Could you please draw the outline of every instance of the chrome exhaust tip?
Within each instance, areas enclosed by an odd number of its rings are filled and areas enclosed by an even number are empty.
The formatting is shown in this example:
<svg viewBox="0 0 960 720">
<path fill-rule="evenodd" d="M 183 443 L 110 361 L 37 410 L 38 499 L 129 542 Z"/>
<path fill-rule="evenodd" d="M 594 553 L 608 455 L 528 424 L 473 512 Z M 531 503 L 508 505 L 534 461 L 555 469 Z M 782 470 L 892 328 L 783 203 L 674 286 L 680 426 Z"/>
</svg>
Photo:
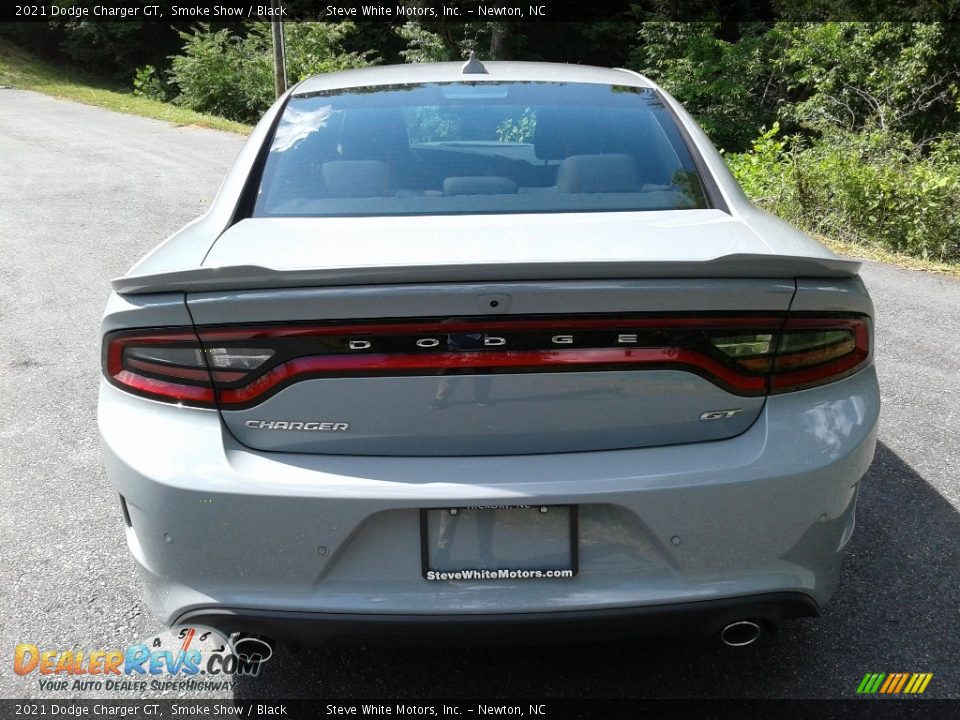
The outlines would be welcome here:
<svg viewBox="0 0 960 720">
<path fill-rule="evenodd" d="M 760 636 L 762 631 L 760 625 L 756 622 L 749 620 L 741 620 L 727 625 L 720 631 L 720 638 L 723 643 L 731 647 L 743 647 L 753 644 Z"/>
</svg>

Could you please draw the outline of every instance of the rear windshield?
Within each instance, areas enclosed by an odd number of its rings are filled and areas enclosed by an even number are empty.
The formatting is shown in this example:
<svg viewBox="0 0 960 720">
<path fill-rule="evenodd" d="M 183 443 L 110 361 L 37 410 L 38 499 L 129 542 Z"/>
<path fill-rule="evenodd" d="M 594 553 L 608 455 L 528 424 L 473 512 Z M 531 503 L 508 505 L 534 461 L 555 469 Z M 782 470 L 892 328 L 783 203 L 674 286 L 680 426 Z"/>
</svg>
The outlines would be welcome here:
<svg viewBox="0 0 960 720">
<path fill-rule="evenodd" d="M 290 98 L 277 127 L 263 171 L 253 216 L 319 216 L 478 213 L 532 213 L 657 210 L 707 207 L 700 177 L 672 117 L 657 94 L 650 89 L 593 84 L 526 82 L 462 82 L 346 89 Z"/>
</svg>

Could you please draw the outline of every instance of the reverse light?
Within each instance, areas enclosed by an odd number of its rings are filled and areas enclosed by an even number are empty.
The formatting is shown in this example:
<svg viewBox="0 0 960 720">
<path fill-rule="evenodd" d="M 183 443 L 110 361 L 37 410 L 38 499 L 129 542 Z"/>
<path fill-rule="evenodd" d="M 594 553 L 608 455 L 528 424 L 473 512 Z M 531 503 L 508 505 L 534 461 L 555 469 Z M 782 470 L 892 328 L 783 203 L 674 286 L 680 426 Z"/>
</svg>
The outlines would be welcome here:
<svg viewBox="0 0 960 720">
<path fill-rule="evenodd" d="M 235 348 L 213 347 L 206 350 L 207 355 L 213 368 L 233 368 L 247 370 L 252 370 L 261 366 L 274 355 L 274 351 L 269 349 Z"/>
</svg>

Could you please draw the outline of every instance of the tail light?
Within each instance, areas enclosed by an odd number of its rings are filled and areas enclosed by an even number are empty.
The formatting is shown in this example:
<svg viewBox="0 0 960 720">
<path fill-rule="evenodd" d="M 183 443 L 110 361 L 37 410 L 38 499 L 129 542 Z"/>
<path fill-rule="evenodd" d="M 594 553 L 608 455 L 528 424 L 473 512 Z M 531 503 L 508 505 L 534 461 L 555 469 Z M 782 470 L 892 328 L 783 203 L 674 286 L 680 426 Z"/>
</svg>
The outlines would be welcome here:
<svg viewBox="0 0 960 720">
<path fill-rule="evenodd" d="M 771 376 L 770 393 L 779 393 L 808 388 L 841 379 L 859 370 L 866 362 L 870 353 L 870 332 L 867 319 L 861 317 L 805 318 L 791 318 L 787 321 L 781 334 Z"/>
<path fill-rule="evenodd" d="M 869 321 L 863 316 L 818 315 L 786 318 L 774 316 L 671 317 L 621 316 L 548 317 L 480 320 L 436 320 L 365 323 L 356 322 L 301 325 L 228 326 L 190 331 L 174 330 L 121 331 L 105 337 L 103 366 L 108 380 L 123 389 L 150 398 L 187 405 L 231 409 L 252 406 L 293 383 L 309 378 L 486 373 L 515 373 L 661 369 L 677 369 L 695 373 L 736 395 L 753 396 L 804 389 L 839 379 L 859 370 L 869 358 Z"/>
<path fill-rule="evenodd" d="M 103 364 L 107 378 L 117 386 L 144 397 L 198 407 L 217 407 L 215 389 L 217 383 L 235 383 L 247 381 L 273 356 L 274 350 L 267 348 L 237 347 L 216 347 L 204 348 L 195 332 L 178 330 L 174 331 L 155 330 L 112 333 L 105 338 Z"/>
</svg>

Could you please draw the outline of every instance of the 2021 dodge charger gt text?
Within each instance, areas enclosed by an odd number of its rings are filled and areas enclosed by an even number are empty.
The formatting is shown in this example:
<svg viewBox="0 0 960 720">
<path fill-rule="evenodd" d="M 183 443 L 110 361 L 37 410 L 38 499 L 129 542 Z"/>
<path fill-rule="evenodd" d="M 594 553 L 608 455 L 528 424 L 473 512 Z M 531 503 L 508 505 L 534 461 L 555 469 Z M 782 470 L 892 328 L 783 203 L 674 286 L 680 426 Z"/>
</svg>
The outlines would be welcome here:
<svg viewBox="0 0 960 720">
<path fill-rule="evenodd" d="M 858 485 L 873 456 L 880 397 L 872 359 L 872 303 L 852 263 L 748 202 L 708 139 L 672 97 L 632 71 L 534 63 L 470 62 L 351 70 L 307 79 L 279 99 L 255 128 L 209 211 L 158 247 L 115 284 L 103 321 L 99 422 L 108 474 L 119 493 L 129 546 L 144 574 L 150 606 L 166 621 L 314 641 L 459 635 L 569 637 L 581 629 L 618 635 L 682 626 L 745 645 L 784 618 L 816 614 L 837 587 L 841 554 L 853 531 Z"/>
</svg>

